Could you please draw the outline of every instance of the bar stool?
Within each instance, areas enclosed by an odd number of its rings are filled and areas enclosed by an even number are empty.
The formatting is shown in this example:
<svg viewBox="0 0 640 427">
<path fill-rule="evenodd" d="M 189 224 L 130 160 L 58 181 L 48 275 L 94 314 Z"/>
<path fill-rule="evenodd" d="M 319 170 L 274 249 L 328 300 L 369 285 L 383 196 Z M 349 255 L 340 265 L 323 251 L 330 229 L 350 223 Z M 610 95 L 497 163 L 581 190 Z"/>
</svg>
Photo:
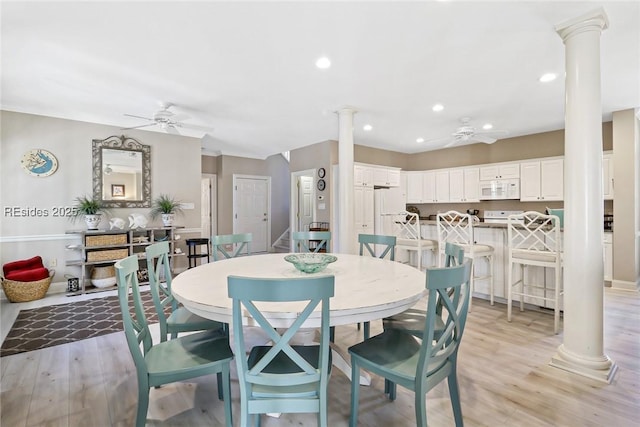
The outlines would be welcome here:
<svg viewBox="0 0 640 427">
<path fill-rule="evenodd" d="M 209 247 L 209 238 L 193 238 L 191 239 L 186 239 L 186 243 L 188 248 L 188 258 L 189 268 L 195 268 L 197 259 L 206 257 L 208 263 L 210 262 Z M 200 253 L 197 252 L 197 247 L 201 247 Z"/>
<path fill-rule="evenodd" d="M 445 246 L 447 242 L 462 246 L 467 256 L 473 259 L 472 272 L 470 283 L 471 296 L 473 295 L 476 280 L 485 280 L 489 281 L 490 295 L 490 304 L 494 306 L 494 254 L 495 250 L 493 246 L 475 243 L 472 215 L 460 213 L 454 210 L 437 214 L 438 245 L 439 249 L 438 264 L 442 268 L 444 258 Z M 482 277 L 475 274 L 477 259 L 485 259 L 488 264 L 488 273 Z M 472 302 L 472 297 L 470 297 L 468 311 L 471 312 Z"/>
</svg>

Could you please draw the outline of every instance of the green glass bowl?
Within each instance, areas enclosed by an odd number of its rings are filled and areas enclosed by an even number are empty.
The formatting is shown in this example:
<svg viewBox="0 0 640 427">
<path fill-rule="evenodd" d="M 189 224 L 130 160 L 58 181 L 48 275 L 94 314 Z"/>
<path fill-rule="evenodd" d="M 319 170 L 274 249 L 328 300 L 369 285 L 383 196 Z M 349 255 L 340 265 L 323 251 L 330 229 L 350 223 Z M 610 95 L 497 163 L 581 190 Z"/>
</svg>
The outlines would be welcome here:
<svg viewBox="0 0 640 427">
<path fill-rule="evenodd" d="M 297 270 L 306 273 L 315 273 L 323 270 L 328 264 L 336 261 L 337 257 L 332 255 L 321 253 L 302 253 L 298 254 L 291 254 L 284 257 L 285 260 L 293 264 Z"/>
</svg>

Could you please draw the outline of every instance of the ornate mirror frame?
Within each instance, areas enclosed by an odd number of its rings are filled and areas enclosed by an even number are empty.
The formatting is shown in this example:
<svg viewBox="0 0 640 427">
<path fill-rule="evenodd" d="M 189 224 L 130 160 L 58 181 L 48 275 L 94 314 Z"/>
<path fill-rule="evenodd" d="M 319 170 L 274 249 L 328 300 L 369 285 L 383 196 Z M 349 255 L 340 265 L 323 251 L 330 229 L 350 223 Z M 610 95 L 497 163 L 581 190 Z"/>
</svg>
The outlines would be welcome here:
<svg viewBox="0 0 640 427">
<path fill-rule="evenodd" d="M 92 139 L 92 154 L 93 176 L 92 182 L 94 199 L 99 200 L 108 208 L 147 208 L 151 206 L 151 193 L 150 146 L 141 144 L 136 139 L 123 136 L 111 136 L 103 140 Z M 102 149 L 112 149 L 142 153 L 142 200 L 103 200 L 103 160 Z"/>
</svg>

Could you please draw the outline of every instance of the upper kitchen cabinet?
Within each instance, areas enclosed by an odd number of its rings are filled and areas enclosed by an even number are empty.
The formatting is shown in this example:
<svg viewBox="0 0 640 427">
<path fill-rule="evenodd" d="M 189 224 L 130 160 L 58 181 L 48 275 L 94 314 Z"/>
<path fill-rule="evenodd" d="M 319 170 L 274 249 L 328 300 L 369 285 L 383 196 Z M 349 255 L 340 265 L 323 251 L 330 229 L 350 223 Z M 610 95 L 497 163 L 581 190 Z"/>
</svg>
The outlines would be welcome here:
<svg viewBox="0 0 640 427">
<path fill-rule="evenodd" d="M 509 163 L 505 164 L 495 164 L 483 166 L 479 169 L 480 180 L 509 179 L 516 179 L 520 177 L 521 170 L 519 163 Z"/>
<path fill-rule="evenodd" d="M 450 201 L 450 181 L 449 170 L 435 170 L 435 203 L 446 203 Z"/>
<path fill-rule="evenodd" d="M 406 195 L 407 193 L 406 202 L 409 203 L 424 203 L 423 198 L 423 177 L 424 173 L 417 171 L 406 172 L 407 185 L 406 186 Z"/>
<path fill-rule="evenodd" d="M 563 158 L 554 158 L 554 159 L 525 162 L 520 163 L 520 190 L 521 192 L 520 201 L 563 201 Z"/>
<path fill-rule="evenodd" d="M 373 180 L 373 170 L 372 168 L 360 165 L 354 165 L 354 186 L 360 186 L 369 187 L 373 188 L 374 185 Z"/>
<path fill-rule="evenodd" d="M 451 169 L 449 172 L 449 190 L 450 188 L 449 199 L 450 202 L 479 202 L 479 167 L 472 167 L 470 168 Z"/>
<path fill-rule="evenodd" d="M 613 164 L 613 159 L 611 153 L 606 153 L 603 157 L 603 191 L 605 200 L 613 200 L 614 195 Z"/>
<path fill-rule="evenodd" d="M 400 187 L 400 169 L 390 168 L 372 168 L 373 180 L 374 186 L 383 187 Z"/>
</svg>

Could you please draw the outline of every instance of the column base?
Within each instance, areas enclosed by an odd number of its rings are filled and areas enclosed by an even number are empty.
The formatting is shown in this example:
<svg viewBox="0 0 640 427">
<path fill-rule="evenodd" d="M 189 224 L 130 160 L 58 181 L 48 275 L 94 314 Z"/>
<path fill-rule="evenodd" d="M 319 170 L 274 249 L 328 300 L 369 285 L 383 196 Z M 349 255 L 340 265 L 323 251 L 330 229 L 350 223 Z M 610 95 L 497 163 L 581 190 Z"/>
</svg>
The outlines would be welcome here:
<svg viewBox="0 0 640 427">
<path fill-rule="evenodd" d="M 611 288 L 614 289 L 632 291 L 636 291 L 640 290 L 640 283 L 638 282 L 615 280 L 615 279 L 611 281 Z"/>
<path fill-rule="evenodd" d="M 617 365 L 605 355 L 600 358 L 584 358 L 569 352 L 564 347 L 564 345 L 560 345 L 556 353 L 552 358 L 549 364 L 550 366 L 568 371 L 579 375 L 610 384 L 617 370 Z"/>
</svg>

